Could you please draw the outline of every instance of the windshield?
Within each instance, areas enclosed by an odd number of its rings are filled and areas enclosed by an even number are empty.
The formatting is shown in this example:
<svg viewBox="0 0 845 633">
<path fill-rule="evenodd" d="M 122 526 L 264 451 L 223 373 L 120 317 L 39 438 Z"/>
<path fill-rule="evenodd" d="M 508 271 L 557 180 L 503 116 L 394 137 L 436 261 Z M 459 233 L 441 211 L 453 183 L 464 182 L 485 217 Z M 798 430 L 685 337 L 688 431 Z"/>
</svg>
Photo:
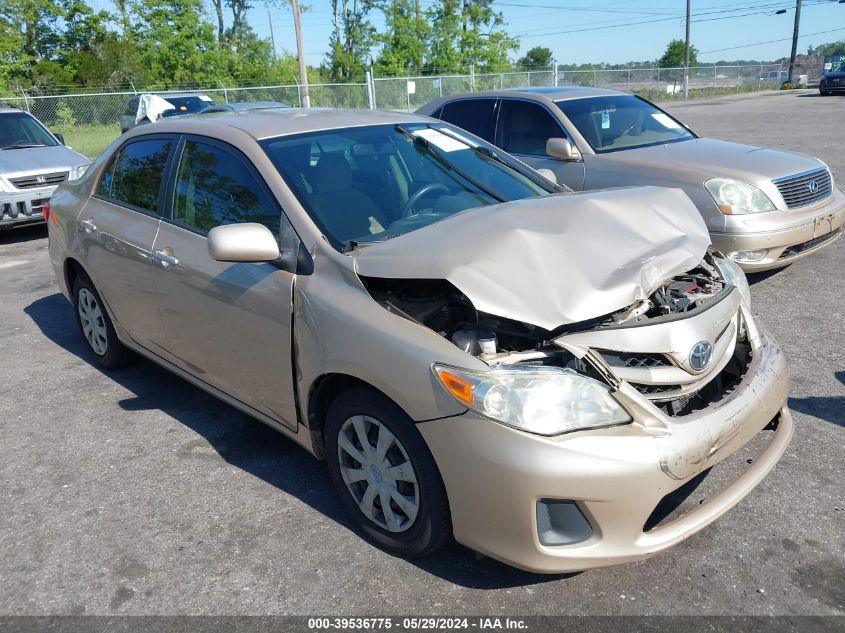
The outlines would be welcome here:
<svg viewBox="0 0 845 633">
<path fill-rule="evenodd" d="M 382 125 L 316 132 L 265 140 L 262 146 L 306 211 L 336 247 L 350 250 L 361 244 L 387 239 L 422 227 L 469 208 L 491 205 L 506 201 L 545 195 L 562 190 L 514 160 L 452 128 L 441 124 L 412 123 L 403 125 Z"/>
<path fill-rule="evenodd" d="M 53 146 L 60 145 L 45 128 L 30 115 L 22 112 L 17 112 L 0 114 L 0 149 L 19 149 L 30 147 Z"/>
<path fill-rule="evenodd" d="M 215 104 L 212 99 L 204 95 L 200 96 L 192 96 L 178 97 L 164 96 L 165 100 L 175 107 L 173 110 L 164 111 L 163 116 L 173 116 L 183 114 L 197 113 L 206 108 Z"/>
<path fill-rule="evenodd" d="M 557 105 L 589 144 L 596 153 L 602 153 L 688 140 L 696 138 L 690 131 L 672 117 L 644 100 L 632 95 L 612 95 L 606 96 L 558 101 Z"/>
</svg>

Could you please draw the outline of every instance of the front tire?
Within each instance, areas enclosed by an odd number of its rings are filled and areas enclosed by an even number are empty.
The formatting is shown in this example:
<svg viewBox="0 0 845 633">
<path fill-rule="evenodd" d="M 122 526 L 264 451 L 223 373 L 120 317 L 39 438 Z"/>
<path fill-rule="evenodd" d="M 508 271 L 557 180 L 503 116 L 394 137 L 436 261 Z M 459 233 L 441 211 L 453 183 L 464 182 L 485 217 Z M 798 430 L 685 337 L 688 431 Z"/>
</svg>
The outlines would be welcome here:
<svg viewBox="0 0 845 633">
<path fill-rule="evenodd" d="M 369 389 L 354 388 L 339 395 L 330 406 L 327 416 L 325 430 L 328 466 L 332 480 L 346 510 L 357 526 L 370 540 L 391 553 L 408 558 L 426 555 L 438 549 L 451 535 L 451 524 L 446 491 L 435 462 L 425 442 L 413 422 L 397 405 L 381 394 Z"/>
<path fill-rule="evenodd" d="M 133 360 L 133 354 L 120 342 L 101 298 L 91 281 L 85 275 L 79 275 L 73 285 L 73 302 L 76 321 L 80 331 L 90 350 L 94 355 L 99 365 L 105 368 L 116 368 L 127 364 Z"/>
</svg>

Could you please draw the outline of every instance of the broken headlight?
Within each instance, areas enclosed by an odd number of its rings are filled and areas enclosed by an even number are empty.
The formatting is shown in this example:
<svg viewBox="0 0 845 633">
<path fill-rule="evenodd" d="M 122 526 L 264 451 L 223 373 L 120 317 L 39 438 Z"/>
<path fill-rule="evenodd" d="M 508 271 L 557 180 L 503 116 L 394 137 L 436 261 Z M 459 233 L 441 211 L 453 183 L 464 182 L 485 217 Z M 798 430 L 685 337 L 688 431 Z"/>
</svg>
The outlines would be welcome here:
<svg viewBox="0 0 845 633">
<path fill-rule="evenodd" d="M 713 260 L 725 280 L 729 284 L 735 286 L 740 293 L 743 307 L 750 313 L 751 303 L 750 288 L 745 274 L 739 265 L 730 259 L 715 256 Z"/>
<path fill-rule="evenodd" d="M 457 401 L 483 416 L 521 430 L 545 436 L 557 435 L 568 432 L 616 425 L 630 422 L 632 418 L 611 394 L 607 386 L 572 370 L 547 367 L 502 366 L 491 371 L 475 371 L 434 364 L 433 370 L 441 384 Z"/>
<path fill-rule="evenodd" d="M 759 188 L 741 181 L 723 178 L 713 178 L 705 182 L 705 187 L 713 198 L 722 213 L 728 215 L 736 215 L 775 211 L 776 207 L 768 197 Z"/>
</svg>

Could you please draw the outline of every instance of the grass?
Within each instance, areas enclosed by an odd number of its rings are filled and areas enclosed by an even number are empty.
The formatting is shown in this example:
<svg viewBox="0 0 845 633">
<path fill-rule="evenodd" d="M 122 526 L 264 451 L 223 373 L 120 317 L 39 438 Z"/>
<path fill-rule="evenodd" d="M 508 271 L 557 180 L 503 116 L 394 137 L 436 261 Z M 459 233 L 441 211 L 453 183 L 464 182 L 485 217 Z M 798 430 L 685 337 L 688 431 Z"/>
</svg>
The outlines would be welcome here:
<svg viewBox="0 0 845 633">
<path fill-rule="evenodd" d="M 93 160 L 99 156 L 120 134 L 118 124 L 112 125 L 79 125 L 71 127 L 57 127 L 52 129 L 63 135 L 67 146 Z"/>
</svg>

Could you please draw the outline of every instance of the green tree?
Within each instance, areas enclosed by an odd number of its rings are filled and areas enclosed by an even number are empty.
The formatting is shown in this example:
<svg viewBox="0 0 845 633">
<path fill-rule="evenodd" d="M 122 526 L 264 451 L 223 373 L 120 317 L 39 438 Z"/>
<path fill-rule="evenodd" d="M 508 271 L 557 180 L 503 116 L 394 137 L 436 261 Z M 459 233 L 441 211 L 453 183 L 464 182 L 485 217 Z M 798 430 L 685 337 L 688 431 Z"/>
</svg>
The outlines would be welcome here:
<svg viewBox="0 0 845 633">
<path fill-rule="evenodd" d="M 388 76 L 422 72 L 425 67 L 431 30 L 424 13 L 420 10 L 419 0 L 384 0 L 377 5 L 384 15 L 385 31 L 377 35 L 375 39 L 382 47 L 373 65 L 380 76 Z"/>
<path fill-rule="evenodd" d="M 672 68 L 683 67 L 685 63 L 685 41 L 678 39 L 673 39 L 667 46 L 664 53 L 657 63 L 661 68 Z M 689 67 L 698 66 L 697 50 L 692 44 L 689 51 Z"/>
<path fill-rule="evenodd" d="M 147 69 L 149 78 L 157 87 L 166 88 L 182 85 L 208 85 L 229 78 L 226 71 L 226 54 L 216 46 L 214 27 L 202 18 L 203 6 L 202 0 L 144 0 L 132 6 L 136 21 L 135 28 L 142 47 L 141 58 Z"/>
<path fill-rule="evenodd" d="M 810 46 L 808 50 L 808 55 L 814 55 L 822 57 L 826 60 L 835 55 L 845 55 L 845 41 L 838 41 L 814 47 Z"/>
<path fill-rule="evenodd" d="M 430 44 L 430 69 L 435 72 L 465 72 L 471 64 L 480 72 L 497 72 L 511 69 L 511 64 L 507 56 L 519 48 L 519 41 L 508 36 L 504 29 L 503 15 L 492 10 L 492 0 L 437 0 L 428 13 L 433 33 Z"/>
<path fill-rule="evenodd" d="M 537 46 L 527 51 L 525 55 L 516 62 L 516 66 L 520 69 L 524 70 L 545 69 L 550 68 L 553 64 L 553 54 L 550 48 Z"/>
<path fill-rule="evenodd" d="M 329 51 L 326 56 L 326 69 L 328 77 L 333 81 L 345 82 L 362 78 L 370 59 L 370 52 L 375 42 L 375 30 L 367 16 L 374 5 L 372 0 L 332 0 L 332 10 L 334 26 L 329 43 Z"/>
</svg>

